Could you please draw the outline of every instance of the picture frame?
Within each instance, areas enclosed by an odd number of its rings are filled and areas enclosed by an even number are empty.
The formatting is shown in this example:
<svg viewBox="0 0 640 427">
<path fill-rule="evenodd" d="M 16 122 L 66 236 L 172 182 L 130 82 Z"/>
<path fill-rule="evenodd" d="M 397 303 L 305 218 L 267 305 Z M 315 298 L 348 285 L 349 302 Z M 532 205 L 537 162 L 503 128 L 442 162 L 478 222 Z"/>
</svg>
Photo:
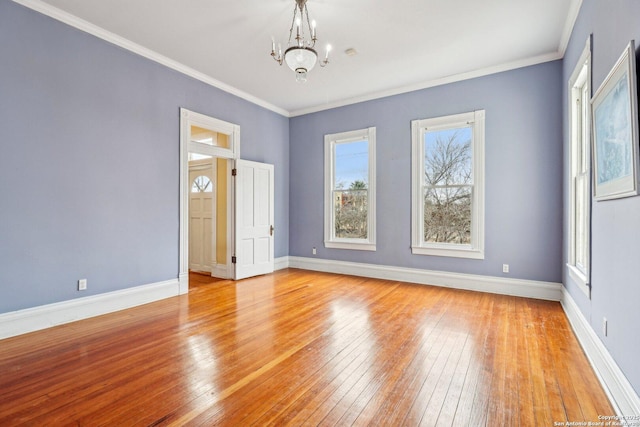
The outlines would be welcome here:
<svg viewBox="0 0 640 427">
<path fill-rule="evenodd" d="M 628 197 L 638 195 L 639 142 L 638 137 L 638 104 L 635 47 L 635 41 L 631 40 L 618 60 L 591 100 L 593 169 L 593 198 L 598 201 Z"/>
</svg>

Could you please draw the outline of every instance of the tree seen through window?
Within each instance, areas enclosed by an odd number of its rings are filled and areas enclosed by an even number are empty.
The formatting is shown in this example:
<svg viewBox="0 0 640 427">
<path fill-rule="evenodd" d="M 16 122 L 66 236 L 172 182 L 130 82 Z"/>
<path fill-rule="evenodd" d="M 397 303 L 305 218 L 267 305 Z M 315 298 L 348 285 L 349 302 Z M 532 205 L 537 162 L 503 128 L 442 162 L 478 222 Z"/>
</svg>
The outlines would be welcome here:
<svg viewBox="0 0 640 427">
<path fill-rule="evenodd" d="M 335 238 L 367 239 L 368 223 L 367 219 L 368 211 L 368 144 L 367 140 L 338 144 L 335 149 L 335 161 L 334 216 Z"/>
<path fill-rule="evenodd" d="M 424 241 L 434 243 L 446 243 L 471 244 L 473 174 L 472 176 L 472 153 L 471 149 L 472 135 L 471 126 L 462 128 L 428 131 L 424 134 L 424 210 Z"/>
</svg>

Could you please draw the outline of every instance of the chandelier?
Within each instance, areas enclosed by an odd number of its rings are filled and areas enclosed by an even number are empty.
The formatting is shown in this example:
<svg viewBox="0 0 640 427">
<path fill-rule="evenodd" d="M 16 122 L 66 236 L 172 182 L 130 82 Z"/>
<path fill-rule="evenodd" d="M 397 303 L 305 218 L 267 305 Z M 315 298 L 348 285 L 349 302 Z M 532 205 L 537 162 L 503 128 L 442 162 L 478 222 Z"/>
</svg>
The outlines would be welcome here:
<svg viewBox="0 0 640 427">
<path fill-rule="evenodd" d="M 294 8 L 293 18 L 289 34 L 288 47 L 283 53 L 280 43 L 276 52 L 276 42 L 272 38 L 272 46 L 271 55 L 275 61 L 281 65 L 285 61 L 290 69 L 294 71 L 298 82 L 306 82 L 307 78 L 307 73 L 315 66 L 318 61 L 318 56 L 315 47 L 317 39 L 315 21 L 310 21 L 306 4 L 308 0 L 295 0 L 296 4 Z M 328 56 L 332 46 L 327 45 L 325 59 L 319 62 L 320 67 L 326 66 L 329 62 Z M 295 38 L 293 38 L 294 30 L 295 25 Z"/>
</svg>

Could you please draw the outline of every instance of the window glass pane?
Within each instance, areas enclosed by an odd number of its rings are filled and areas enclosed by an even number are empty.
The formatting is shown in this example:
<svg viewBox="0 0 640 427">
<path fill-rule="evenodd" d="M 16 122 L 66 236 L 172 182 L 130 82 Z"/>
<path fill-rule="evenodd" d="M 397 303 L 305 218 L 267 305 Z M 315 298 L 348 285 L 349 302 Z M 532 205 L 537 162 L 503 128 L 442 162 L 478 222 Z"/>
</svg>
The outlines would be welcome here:
<svg viewBox="0 0 640 427">
<path fill-rule="evenodd" d="M 367 239 L 368 180 L 369 170 L 368 140 L 361 140 L 347 143 L 336 143 L 335 148 L 334 209 L 335 238 L 358 239 Z"/>
<path fill-rule="evenodd" d="M 333 191 L 334 210 L 335 238 L 368 239 L 368 223 L 367 219 L 368 213 L 368 190 L 364 189 L 346 189 Z"/>
<path fill-rule="evenodd" d="M 427 187 L 424 191 L 424 241 L 431 243 L 471 244 L 471 204 L 472 186 L 459 186 L 455 187 Z"/>
<path fill-rule="evenodd" d="M 472 133 L 472 128 L 468 126 L 462 128 L 426 131 L 424 135 L 425 171 L 425 185 L 445 185 L 472 184 L 472 153 L 471 149 Z"/>
<path fill-rule="evenodd" d="M 590 132 L 588 119 L 589 109 L 589 88 L 585 81 L 585 85 L 582 89 L 582 95 L 580 104 L 581 122 L 581 127 L 579 135 L 579 159 L 580 165 L 578 173 L 582 173 L 588 171 L 589 167 L 588 156 L 588 139 Z"/>
<path fill-rule="evenodd" d="M 213 158 L 209 155 L 202 154 L 190 152 L 188 154 L 188 160 L 190 161 L 206 159 L 210 159 Z"/>
<path fill-rule="evenodd" d="M 586 265 L 586 252 L 587 248 L 586 244 L 587 232 L 586 209 L 588 208 L 587 203 L 588 198 L 587 193 L 587 176 L 581 175 L 576 178 L 576 210 L 575 251 L 575 263 L 579 268 L 584 269 Z"/>
<path fill-rule="evenodd" d="M 224 148 L 229 148 L 229 139 L 228 135 L 212 131 L 211 130 L 191 125 L 191 141 Z"/>
<path fill-rule="evenodd" d="M 192 185 L 191 190 L 192 193 L 199 192 L 212 192 L 212 185 L 211 180 L 206 176 L 202 175 L 195 178 Z"/>
<path fill-rule="evenodd" d="M 334 189 L 338 190 L 347 189 L 368 189 L 368 184 L 369 166 L 368 141 L 362 140 L 348 143 L 339 143 L 335 145 L 335 166 Z"/>
</svg>

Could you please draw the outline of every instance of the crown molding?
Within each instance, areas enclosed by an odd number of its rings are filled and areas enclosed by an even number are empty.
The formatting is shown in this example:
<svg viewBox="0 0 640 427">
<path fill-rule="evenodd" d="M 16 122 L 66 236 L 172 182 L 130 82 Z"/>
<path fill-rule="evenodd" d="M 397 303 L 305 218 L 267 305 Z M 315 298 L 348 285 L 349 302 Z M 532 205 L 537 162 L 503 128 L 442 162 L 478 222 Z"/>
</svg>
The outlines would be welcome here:
<svg viewBox="0 0 640 427">
<path fill-rule="evenodd" d="M 468 72 L 456 74 L 437 79 L 417 83 L 387 90 L 375 92 L 361 96 L 337 101 L 312 107 L 295 110 L 290 112 L 290 117 L 294 117 L 349 105 L 382 98 L 448 84 L 521 68 L 562 59 L 564 54 L 563 52 L 552 52 L 554 53 L 545 54 L 490 67 L 475 70 Z"/>
<path fill-rule="evenodd" d="M 471 79 L 552 61 L 562 59 L 568 44 L 582 4 L 582 0 L 575 0 L 571 2 L 569 13 L 566 20 L 558 51 L 533 57 L 435 79 L 416 83 L 386 90 L 374 92 L 364 95 L 310 107 L 289 111 L 220 81 L 185 65 L 169 58 L 62 10 L 48 4 L 40 0 L 12 0 L 14 2 L 52 18 L 165 66 L 259 106 L 289 118 L 401 94 Z"/>
<path fill-rule="evenodd" d="M 259 106 L 277 113 L 286 117 L 290 116 L 288 111 L 211 77 L 205 74 L 140 45 L 69 13 L 48 4 L 40 0 L 13 0 L 14 2 L 47 16 L 120 47 L 205 83 Z"/>
<path fill-rule="evenodd" d="M 559 45 L 558 51 L 563 58 L 567 48 L 582 5 L 583 0 L 573 0 L 570 4 L 569 12 L 566 19 L 563 32 L 561 38 Z"/>
</svg>

